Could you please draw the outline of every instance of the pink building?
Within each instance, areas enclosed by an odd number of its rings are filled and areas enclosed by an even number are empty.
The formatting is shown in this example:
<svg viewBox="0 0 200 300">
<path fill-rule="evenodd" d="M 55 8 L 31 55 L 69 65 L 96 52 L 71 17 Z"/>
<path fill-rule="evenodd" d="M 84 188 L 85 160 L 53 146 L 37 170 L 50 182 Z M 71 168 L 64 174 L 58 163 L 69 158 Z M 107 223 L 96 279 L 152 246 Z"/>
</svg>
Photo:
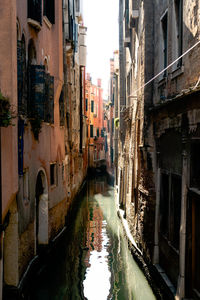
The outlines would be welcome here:
<svg viewBox="0 0 200 300">
<path fill-rule="evenodd" d="M 0 235 L 0 244 L 1 248 L 0 255 L 0 299 L 2 299 L 2 290 L 3 276 L 5 276 L 5 271 L 3 275 L 3 268 L 4 260 L 7 259 L 7 253 L 4 251 L 5 247 L 5 242 L 4 235 L 6 239 L 5 229 L 8 219 L 8 211 L 12 212 L 9 217 L 9 219 L 12 223 L 13 229 L 12 234 L 14 237 L 16 228 L 15 223 L 17 224 L 17 216 L 16 212 L 17 208 L 16 199 L 16 195 L 18 190 L 17 155 L 17 126 L 10 126 L 6 127 L 0 127 L 0 176 L 1 180 L 0 187 Z M 17 104 L 17 67 L 16 60 L 17 62 L 16 25 L 16 6 L 15 1 L 8 1 L 2 0 L 0 3 L 0 16 L 1 20 L 0 35 L 1 44 L 0 51 L 0 103 L 1 107 L 0 112 L 1 126 L 4 118 L 2 106 L 4 97 L 8 98 L 11 106 L 11 109 L 16 110 Z M 10 121 L 16 125 L 17 123 L 16 118 Z M 15 263 L 11 266 L 15 269 Z M 12 257 L 10 257 L 10 261 L 12 261 Z M 14 246 L 11 243 L 10 247 Z"/>
<path fill-rule="evenodd" d="M 64 128 L 62 123 L 63 97 L 62 91 L 63 83 L 63 47 L 62 16 L 62 0 L 48 2 L 39 0 L 35 1 L 19 0 L 15 1 L 1 1 L 0 8 L 0 14 L 3 25 L 0 30 L 0 34 L 2 45 L 0 51 L 0 87 L 2 94 L 9 98 L 12 109 L 17 118 L 12 121 L 16 127 L 1 128 L 2 192 L 2 220 L 4 233 L 3 248 L 3 283 L 6 291 L 7 286 L 17 289 L 27 266 L 31 264 L 35 256 L 40 253 L 64 226 L 67 208 L 64 166 L 65 155 Z"/>
<path fill-rule="evenodd" d="M 10 292 L 17 293 L 23 289 L 25 275 L 29 273 L 35 261 L 59 235 L 66 224 L 66 219 L 74 198 L 80 187 L 87 172 L 87 161 L 88 153 L 86 139 L 86 118 L 84 118 L 86 50 L 85 38 L 87 29 L 83 25 L 82 10 L 82 0 L 68 0 L 23 0 L 9 1 L 1 0 L 0 5 L 1 26 L 0 31 L 1 44 L 0 51 L 0 175 L 1 181 L 0 188 L 0 228 L 1 232 L 0 271 L 0 299 L 2 299 L 2 289 L 5 300 Z"/>
</svg>

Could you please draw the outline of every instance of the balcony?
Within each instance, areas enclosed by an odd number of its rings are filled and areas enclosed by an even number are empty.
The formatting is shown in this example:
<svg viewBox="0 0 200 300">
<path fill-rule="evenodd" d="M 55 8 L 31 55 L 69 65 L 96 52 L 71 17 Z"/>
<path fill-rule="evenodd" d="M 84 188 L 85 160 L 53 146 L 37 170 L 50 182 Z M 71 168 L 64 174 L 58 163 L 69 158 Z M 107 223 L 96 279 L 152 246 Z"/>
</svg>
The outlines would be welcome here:
<svg viewBox="0 0 200 300">
<path fill-rule="evenodd" d="M 31 65 L 29 68 L 29 99 L 28 112 L 29 116 L 31 119 L 38 118 L 43 121 L 52 124 L 54 123 L 54 77 L 47 73 L 45 73 L 45 67 L 41 65 Z"/>
<path fill-rule="evenodd" d="M 42 5 L 41 0 L 28 0 L 28 24 L 33 27 L 37 30 L 39 30 L 41 29 L 42 19 Z"/>
</svg>

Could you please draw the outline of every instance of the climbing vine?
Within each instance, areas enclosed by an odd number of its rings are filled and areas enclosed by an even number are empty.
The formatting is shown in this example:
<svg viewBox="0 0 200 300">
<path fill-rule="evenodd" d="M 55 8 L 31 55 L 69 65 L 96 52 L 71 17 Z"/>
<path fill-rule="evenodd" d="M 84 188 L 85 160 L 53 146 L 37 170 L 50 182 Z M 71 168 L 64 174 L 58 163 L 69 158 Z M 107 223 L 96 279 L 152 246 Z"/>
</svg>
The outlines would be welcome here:
<svg viewBox="0 0 200 300">
<path fill-rule="evenodd" d="M 11 106 L 8 98 L 2 95 L 1 90 L 0 93 L 0 127 L 9 127 L 7 126 L 11 125 L 12 116 L 11 113 Z"/>
</svg>

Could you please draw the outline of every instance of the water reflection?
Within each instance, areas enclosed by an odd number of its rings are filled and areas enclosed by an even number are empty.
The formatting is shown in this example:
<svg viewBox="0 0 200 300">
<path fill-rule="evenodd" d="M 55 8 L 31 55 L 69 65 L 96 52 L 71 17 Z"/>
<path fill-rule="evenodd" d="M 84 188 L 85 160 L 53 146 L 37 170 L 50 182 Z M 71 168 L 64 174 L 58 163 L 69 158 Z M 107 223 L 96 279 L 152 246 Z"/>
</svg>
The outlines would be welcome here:
<svg viewBox="0 0 200 300">
<path fill-rule="evenodd" d="M 123 300 L 135 299 L 140 300 L 153 300 L 155 298 L 144 276 L 133 259 L 128 249 L 126 241 L 123 236 L 123 230 L 117 216 L 113 192 L 113 188 L 107 185 L 105 177 L 101 177 L 88 181 L 87 185 L 80 195 L 80 202 L 75 219 L 70 225 L 67 233 L 62 239 L 56 250 L 49 259 L 46 268 L 42 271 L 37 280 L 31 299 L 74 300 L 84 299 L 93 300 L 106 300 L 110 299 Z"/>
</svg>

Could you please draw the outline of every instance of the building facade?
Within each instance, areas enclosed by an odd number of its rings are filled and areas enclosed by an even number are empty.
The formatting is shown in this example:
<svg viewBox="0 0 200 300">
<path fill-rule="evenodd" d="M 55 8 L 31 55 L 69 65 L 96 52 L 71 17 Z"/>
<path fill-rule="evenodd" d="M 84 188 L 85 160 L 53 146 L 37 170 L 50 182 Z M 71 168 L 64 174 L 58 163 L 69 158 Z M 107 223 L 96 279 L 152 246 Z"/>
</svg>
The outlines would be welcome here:
<svg viewBox="0 0 200 300">
<path fill-rule="evenodd" d="M 182 299 L 186 298 L 199 299 L 200 258 L 199 244 L 197 236 L 200 228 L 198 219 L 199 209 L 198 161 L 199 117 L 199 66 L 200 62 L 199 53 L 199 1 L 177 1 L 173 0 L 165 1 L 128 1 L 120 1 L 120 37 L 119 56 L 120 98 L 119 103 L 120 133 L 118 147 L 118 170 L 117 195 L 120 207 L 124 210 L 124 215 L 127 219 L 132 234 L 146 261 L 152 264 L 163 288 L 163 293 L 167 295 L 168 299 Z"/>
<path fill-rule="evenodd" d="M 104 142 L 103 123 L 104 119 L 103 118 L 103 90 L 101 86 L 101 79 L 97 79 L 97 85 L 92 83 L 92 79 L 89 73 L 87 73 L 86 84 L 86 89 L 85 108 L 87 120 L 87 127 L 88 149 L 88 166 L 91 168 L 101 167 L 105 160 L 105 147 Z"/>
<path fill-rule="evenodd" d="M 1 152 L 0 167 L 1 189 L 0 194 L 1 218 L 1 270 L 0 289 L 5 299 L 19 297 L 26 280 L 24 274 L 28 274 L 37 259 L 55 240 L 65 226 L 67 216 L 73 203 L 73 199 L 80 188 L 87 172 L 86 120 L 84 116 L 86 49 L 85 39 L 86 31 L 83 22 L 81 1 L 48 1 L 24 1 L 3 2 L 0 3 L 2 24 L 0 34 L 3 44 L 0 51 L 0 126 Z"/>
</svg>

